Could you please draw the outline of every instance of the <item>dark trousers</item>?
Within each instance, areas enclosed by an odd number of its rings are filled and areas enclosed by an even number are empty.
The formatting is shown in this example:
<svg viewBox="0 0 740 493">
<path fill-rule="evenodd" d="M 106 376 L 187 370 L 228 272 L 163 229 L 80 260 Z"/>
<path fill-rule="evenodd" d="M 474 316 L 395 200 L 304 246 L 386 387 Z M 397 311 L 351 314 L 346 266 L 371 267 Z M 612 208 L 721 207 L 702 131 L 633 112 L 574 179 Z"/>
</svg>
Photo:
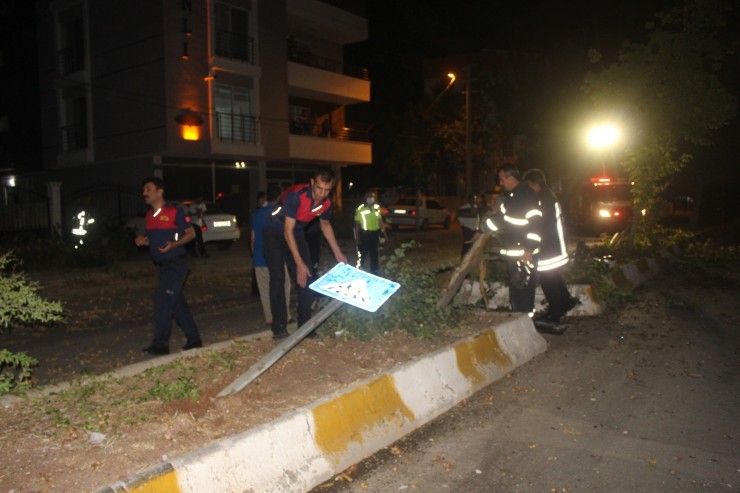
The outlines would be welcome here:
<svg viewBox="0 0 740 493">
<path fill-rule="evenodd" d="M 201 257 L 206 255 L 205 247 L 203 239 L 203 235 L 201 227 L 193 223 L 192 227 L 195 233 L 195 240 L 189 243 L 190 248 L 189 249 L 192 256 L 201 256 Z"/>
<path fill-rule="evenodd" d="M 475 235 L 476 230 L 464 227 L 462 227 L 463 241 L 461 251 L 461 258 L 463 258 L 472 245 L 471 241 Z"/>
<path fill-rule="evenodd" d="M 548 311 L 550 315 L 556 318 L 562 317 L 566 312 L 569 306 L 570 294 L 566 284 L 558 269 L 555 269 L 539 273 L 539 281 L 548 304 Z"/>
<path fill-rule="evenodd" d="M 183 255 L 160 263 L 154 263 L 157 267 L 158 286 L 155 296 L 155 332 L 152 346 L 160 348 L 168 348 L 173 319 L 182 330 L 189 343 L 201 342 L 201 337 L 197 326 L 192 316 L 183 292 L 183 287 L 188 274 L 187 255 Z"/>
<path fill-rule="evenodd" d="M 367 270 L 365 267 L 369 259 L 370 267 L 370 273 L 377 275 L 379 275 L 379 261 L 378 254 L 380 231 L 368 231 L 360 230 L 359 235 L 359 243 L 358 247 L 361 258 L 361 268 Z"/>
<path fill-rule="evenodd" d="M 518 287 L 514 281 L 519 275 L 517 260 L 507 260 L 508 275 L 509 281 L 509 296 L 512 312 L 519 312 L 531 314 L 534 312 L 535 289 L 537 284 L 536 265 L 532 270 L 531 276 L 528 283 L 523 287 Z"/>
<path fill-rule="evenodd" d="M 272 314 L 272 330 L 274 334 L 282 334 L 286 331 L 287 321 L 287 315 L 284 309 L 278 308 L 287 306 L 284 287 L 285 277 L 284 268 L 287 264 L 289 275 L 296 280 L 296 265 L 284 237 L 265 231 L 263 235 L 264 253 L 270 277 L 269 284 L 271 310 Z M 299 234 L 296 239 L 301 258 L 309 269 L 309 276 L 306 287 L 297 287 L 298 304 L 297 311 L 299 328 L 311 318 L 311 306 L 314 299 L 314 292 L 307 286 L 315 280 L 309 250 L 309 246 L 304 236 Z"/>
</svg>

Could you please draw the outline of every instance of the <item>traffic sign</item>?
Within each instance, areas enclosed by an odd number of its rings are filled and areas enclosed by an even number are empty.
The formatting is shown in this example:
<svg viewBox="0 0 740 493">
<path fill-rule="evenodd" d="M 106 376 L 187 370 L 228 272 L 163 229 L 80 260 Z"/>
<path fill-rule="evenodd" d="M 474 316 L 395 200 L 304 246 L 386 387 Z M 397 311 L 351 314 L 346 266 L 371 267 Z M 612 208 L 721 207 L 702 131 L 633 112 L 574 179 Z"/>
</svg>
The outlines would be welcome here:
<svg viewBox="0 0 740 493">
<path fill-rule="evenodd" d="M 375 312 L 392 295 L 399 289 L 400 284 L 363 271 L 348 264 L 339 263 L 309 286 L 312 290 L 343 302 L 371 312 Z"/>
</svg>

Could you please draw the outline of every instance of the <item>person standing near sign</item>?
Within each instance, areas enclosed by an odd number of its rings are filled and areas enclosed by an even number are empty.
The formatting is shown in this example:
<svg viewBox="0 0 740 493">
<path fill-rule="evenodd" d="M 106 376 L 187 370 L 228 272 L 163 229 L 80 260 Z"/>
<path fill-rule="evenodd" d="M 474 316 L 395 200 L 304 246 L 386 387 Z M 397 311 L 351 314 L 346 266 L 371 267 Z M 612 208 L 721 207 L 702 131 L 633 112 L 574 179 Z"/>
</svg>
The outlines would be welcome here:
<svg viewBox="0 0 740 493">
<path fill-rule="evenodd" d="M 278 185 L 271 185 L 263 196 L 262 204 L 258 201 L 258 209 L 252 214 L 250 242 L 252 252 L 253 276 L 256 281 L 266 323 L 272 327 L 272 310 L 270 302 L 269 283 L 270 276 L 263 248 L 263 227 L 266 220 L 276 209 L 278 200 L 282 192 Z M 290 298 L 291 283 L 289 277 L 285 276 L 285 297 L 286 303 Z M 283 309 L 287 311 L 287 305 L 282 305 Z"/>
<path fill-rule="evenodd" d="M 367 192 L 364 197 L 364 203 L 359 205 L 355 211 L 354 222 L 354 233 L 357 250 L 359 255 L 358 266 L 365 269 L 369 257 L 370 268 L 369 272 L 375 275 L 379 275 L 379 258 L 378 251 L 381 234 L 385 238 L 386 233 L 382 218 L 381 209 L 379 205 L 375 202 L 375 195 L 371 192 Z"/>
<path fill-rule="evenodd" d="M 274 339 L 282 339 L 288 336 L 287 325 L 287 315 L 280 307 L 287 306 L 284 291 L 284 268 L 286 264 L 291 276 L 295 278 L 298 288 L 298 327 L 304 325 L 311 318 L 311 306 L 314 298 L 313 293 L 308 286 L 315 278 L 308 243 L 305 236 L 306 230 L 318 220 L 321 231 L 333 253 L 337 262 L 346 263 L 347 259 L 340 249 L 330 222 L 332 215 L 332 204 L 330 194 L 336 182 L 334 171 L 326 167 L 316 171 L 309 184 L 292 186 L 283 196 L 275 211 L 266 219 L 263 231 L 263 240 L 264 252 L 270 276 L 270 301 L 272 312 L 272 330 Z"/>
<path fill-rule="evenodd" d="M 169 343 L 173 317 L 187 338 L 183 350 L 202 347 L 202 340 L 197 326 L 192 316 L 183 292 L 183 288 L 188 272 L 187 253 L 184 246 L 195 238 L 195 234 L 184 209 L 164 200 L 164 183 L 159 177 L 150 177 L 143 180 L 143 197 L 150 209 L 145 216 L 146 234 L 137 236 L 134 243 L 138 246 L 147 246 L 157 271 L 158 285 L 155 296 L 155 327 L 153 343 L 141 351 L 154 355 L 169 355 Z"/>
</svg>

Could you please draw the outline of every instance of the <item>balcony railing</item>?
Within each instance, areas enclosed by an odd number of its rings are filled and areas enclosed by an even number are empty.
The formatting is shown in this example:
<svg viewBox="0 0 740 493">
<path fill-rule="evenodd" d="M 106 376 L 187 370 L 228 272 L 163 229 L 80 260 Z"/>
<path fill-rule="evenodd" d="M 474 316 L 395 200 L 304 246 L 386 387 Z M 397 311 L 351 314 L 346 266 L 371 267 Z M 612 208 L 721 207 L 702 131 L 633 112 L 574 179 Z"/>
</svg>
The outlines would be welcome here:
<svg viewBox="0 0 740 493">
<path fill-rule="evenodd" d="M 86 149 L 88 148 L 87 129 L 85 124 L 74 124 L 59 128 L 60 150 L 62 153 L 66 153 Z"/>
<path fill-rule="evenodd" d="M 299 121 L 295 121 L 291 123 L 290 132 L 295 135 L 303 135 L 315 137 L 350 141 L 365 142 L 370 142 L 369 133 L 367 130 L 359 129 L 353 129 L 345 127 L 337 128 L 331 128 L 325 124 L 311 123 L 303 123 Z"/>
<path fill-rule="evenodd" d="M 254 144 L 257 142 L 256 127 L 256 118 L 253 116 L 248 116 L 226 113 L 216 112 L 215 116 L 216 126 L 216 136 L 221 141 L 225 141 Z"/>
<path fill-rule="evenodd" d="M 216 56 L 230 58 L 249 62 L 255 64 L 254 49 L 254 38 L 245 36 L 241 33 L 219 29 L 216 32 L 215 52 Z"/>
<path fill-rule="evenodd" d="M 83 70 L 85 66 L 83 50 L 79 47 L 72 47 L 59 50 L 57 53 L 58 74 L 62 76 Z"/>
<path fill-rule="evenodd" d="M 325 58 L 305 52 L 297 52 L 289 43 L 288 50 L 288 58 L 289 60 L 300 64 L 333 72 L 364 80 L 369 80 L 369 74 L 367 69 L 343 63 L 338 61 Z"/>
</svg>

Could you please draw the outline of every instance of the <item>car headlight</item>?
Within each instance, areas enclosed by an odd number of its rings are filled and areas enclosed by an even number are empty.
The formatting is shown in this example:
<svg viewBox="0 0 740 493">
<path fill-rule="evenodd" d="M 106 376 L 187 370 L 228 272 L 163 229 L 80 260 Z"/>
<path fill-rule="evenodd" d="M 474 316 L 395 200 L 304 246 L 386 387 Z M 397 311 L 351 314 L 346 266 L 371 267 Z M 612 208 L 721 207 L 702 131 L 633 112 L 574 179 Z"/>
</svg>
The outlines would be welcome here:
<svg viewBox="0 0 740 493">
<path fill-rule="evenodd" d="M 599 217 L 604 218 L 610 218 L 611 216 L 611 214 L 609 210 L 607 209 L 600 209 L 599 212 Z"/>
</svg>

